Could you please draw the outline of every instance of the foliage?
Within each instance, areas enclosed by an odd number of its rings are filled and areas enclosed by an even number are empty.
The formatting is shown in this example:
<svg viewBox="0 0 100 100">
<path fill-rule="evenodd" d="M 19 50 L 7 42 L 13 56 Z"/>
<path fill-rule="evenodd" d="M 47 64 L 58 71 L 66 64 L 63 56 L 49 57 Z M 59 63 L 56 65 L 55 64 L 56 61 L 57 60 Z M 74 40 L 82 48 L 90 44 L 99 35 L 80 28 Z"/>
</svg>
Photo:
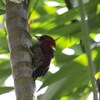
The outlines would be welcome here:
<svg viewBox="0 0 100 100">
<path fill-rule="evenodd" d="M 55 3 L 54 2 L 58 4 L 55 6 L 48 6 L 47 3 L 48 1 L 50 5 L 51 0 L 38 0 L 38 1 L 37 5 L 36 3 L 37 0 L 30 0 L 29 8 L 28 10 L 30 26 L 30 33 L 32 37 L 36 34 L 46 34 L 51 36 L 56 39 L 57 49 L 55 53 L 55 57 L 52 62 L 55 66 L 55 67 L 59 67 L 60 70 L 54 74 L 50 73 L 49 73 L 43 78 L 39 80 L 43 80 L 43 84 L 41 88 L 48 86 L 48 88 L 45 94 L 39 96 L 39 100 L 85 100 L 90 92 L 91 92 L 91 85 L 89 73 L 88 68 L 88 64 L 86 55 L 83 51 L 80 44 L 80 41 L 82 38 L 81 22 L 80 17 L 79 8 L 77 5 L 76 0 L 73 0 L 73 4 L 76 6 L 72 9 L 68 10 L 64 1 L 65 0 L 57 0 L 53 1 L 53 5 Z M 96 70 L 97 73 L 100 69 L 99 64 L 100 66 L 100 60 L 99 62 L 100 57 L 100 53 L 99 42 L 94 41 L 95 36 L 100 32 L 100 2 L 99 0 L 95 0 L 93 3 L 92 0 L 85 0 L 86 2 L 85 1 L 86 12 L 88 17 L 89 31 L 89 35 L 91 40 L 91 44 L 92 58 L 94 62 Z M 4 86 L 4 82 L 11 73 L 9 59 L 9 52 L 7 44 L 7 34 L 5 30 L 5 26 L 4 22 L 5 18 L 3 14 L 5 13 L 5 5 L 4 0 L 0 0 L 0 29 L 1 27 L 0 34 L 0 86 L 1 88 Z M 65 48 L 69 48 L 75 51 L 73 55 L 68 55 L 62 52 Z M 62 9 L 63 8 L 64 8 L 69 11 L 61 14 L 58 14 L 58 10 Z M 78 21 L 74 23 L 71 22 L 74 20 L 78 18 Z M 0 94 L 4 93 L 3 89 L 0 89 Z M 4 88 L 9 89 L 5 91 L 5 92 L 9 92 L 7 91 L 12 89 L 8 88 Z M 34 8 L 35 3 L 36 5 Z"/>
</svg>

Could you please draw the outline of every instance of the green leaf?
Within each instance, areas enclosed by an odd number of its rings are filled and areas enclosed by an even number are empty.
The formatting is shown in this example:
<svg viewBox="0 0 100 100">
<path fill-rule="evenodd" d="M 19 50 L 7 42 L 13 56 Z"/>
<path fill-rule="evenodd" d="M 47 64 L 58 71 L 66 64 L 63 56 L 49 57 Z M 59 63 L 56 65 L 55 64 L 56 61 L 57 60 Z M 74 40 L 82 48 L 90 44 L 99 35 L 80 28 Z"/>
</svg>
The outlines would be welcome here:
<svg viewBox="0 0 100 100">
<path fill-rule="evenodd" d="M 5 9 L 5 4 L 3 0 L 0 0 L 0 9 L 4 9 L 3 10 Z"/>
<path fill-rule="evenodd" d="M 0 84 L 1 86 L 10 74 L 11 76 L 11 69 L 9 68 L 7 69 L 0 69 Z"/>
<path fill-rule="evenodd" d="M 74 60 L 68 63 L 69 62 L 64 63 L 60 70 L 54 74 L 48 77 L 44 82 L 44 83 L 41 88 L 43 88 L 43 87 L 51 84 L 65 77 L 67 77 L 74 74 L 75 75 L 74 73 L 77 73 L 79 71 L 84 71 L 82 72 L 87 71 L 87 66 L 86 68 L 87 64 L 87 60 L 85 55 L 84 54 L 80 56 L 75 58 Z"/>
<path fill-rule="evenodd" d="M 10 91 L 14 89 L 13 87 L 0 87 L 0 95 L 4 93 L 10 92 Z"/>
<path fill-rule="evenodd" d="M 9 50 L 8 51 L 8 46 L 6 36 L 6 34 L 4 30 L 0 30 L 0 53 L 8 52 Z"/>
</svg>

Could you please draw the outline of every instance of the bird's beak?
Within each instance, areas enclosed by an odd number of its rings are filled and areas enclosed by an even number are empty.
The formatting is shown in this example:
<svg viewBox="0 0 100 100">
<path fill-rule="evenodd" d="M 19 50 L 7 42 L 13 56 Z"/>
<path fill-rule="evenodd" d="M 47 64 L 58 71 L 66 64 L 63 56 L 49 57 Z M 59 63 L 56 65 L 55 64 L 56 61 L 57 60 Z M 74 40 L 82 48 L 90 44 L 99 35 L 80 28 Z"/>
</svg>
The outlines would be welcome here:
<svg viewBox="0 0 100 100">
<path fill-rule="evenodd" d="M 52 48 L 55 52 L 56 51 L 56 47 L 54 46 L 52 46 Z"/>
</svg>

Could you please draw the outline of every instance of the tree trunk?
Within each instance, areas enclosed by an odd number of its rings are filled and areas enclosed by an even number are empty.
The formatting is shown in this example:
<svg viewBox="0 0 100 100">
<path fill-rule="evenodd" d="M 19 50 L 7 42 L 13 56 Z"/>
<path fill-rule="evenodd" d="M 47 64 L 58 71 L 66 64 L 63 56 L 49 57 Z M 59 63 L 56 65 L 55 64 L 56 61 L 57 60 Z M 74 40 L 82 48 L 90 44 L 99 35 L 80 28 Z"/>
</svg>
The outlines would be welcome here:
<svg viewBox="0 0 100 100">
<path fill-rule="evenodd" d="M 34 97 L 35 83 L 32 79 L 32 70 L 33 72 L 32 65 L 32 61 L 31 56 L 28 50 L 32 44 L 31 41 L 31 36 L 30 38 L 27 22 L 27 5 L 24 0 L 24 2 L 18 3 L 10 2 L 10 0 L 6 0 L 6 20 L 8 36 L 8 42 L 10 53 L 10 58 L 12 69 L 12 71 L 14 82 L 16 94 L 16 100 L 35 100 Z"/>
</svg>

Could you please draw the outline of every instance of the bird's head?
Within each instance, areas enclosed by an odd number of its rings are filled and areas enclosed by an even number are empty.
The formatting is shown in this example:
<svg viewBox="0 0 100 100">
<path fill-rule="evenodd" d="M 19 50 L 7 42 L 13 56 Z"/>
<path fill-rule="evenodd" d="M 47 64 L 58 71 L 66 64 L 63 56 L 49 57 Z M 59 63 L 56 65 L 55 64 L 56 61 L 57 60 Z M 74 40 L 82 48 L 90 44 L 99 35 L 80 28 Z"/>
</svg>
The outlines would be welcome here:
<svg viewBox="0 0 100 100">
<path fill-rule="evenodd" d="M 52 49 L 56 48 L 56 44 L 54 39 L 52 37 L 45 35 L 41 36 L 35 36 L 39 41 L 43 42 L 47 42 L 51 47 L 52 48 L 54 48 Z"/>
</svg>

